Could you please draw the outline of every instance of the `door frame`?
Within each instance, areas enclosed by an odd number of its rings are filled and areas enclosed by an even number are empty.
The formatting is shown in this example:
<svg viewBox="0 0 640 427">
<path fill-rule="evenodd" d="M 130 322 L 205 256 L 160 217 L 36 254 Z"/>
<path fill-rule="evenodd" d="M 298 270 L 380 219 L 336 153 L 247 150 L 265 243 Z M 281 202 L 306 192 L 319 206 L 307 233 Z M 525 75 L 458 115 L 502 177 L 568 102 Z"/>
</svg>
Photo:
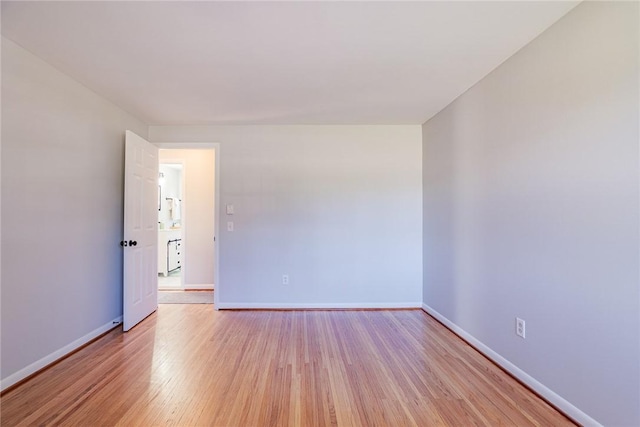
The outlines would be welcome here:
<svg viewBox="0 0 640 427">
<path fill-rule="evenodd" d="M 219 222 L 221 214 L 220 197 L 220 162 L 221 156 L 220 143 L 212 142 L 150 142 L 159 149 L 214 149 L 214 213 L 214 261 L 214 309 L 219 311 L 219 297 L 221 288 L 220 275 L 219 249 L 220 247 L 219 243 L 220 241 Z M 184 276 L 183 278 L 183 287 L 184 285 Z"/>
</svg>

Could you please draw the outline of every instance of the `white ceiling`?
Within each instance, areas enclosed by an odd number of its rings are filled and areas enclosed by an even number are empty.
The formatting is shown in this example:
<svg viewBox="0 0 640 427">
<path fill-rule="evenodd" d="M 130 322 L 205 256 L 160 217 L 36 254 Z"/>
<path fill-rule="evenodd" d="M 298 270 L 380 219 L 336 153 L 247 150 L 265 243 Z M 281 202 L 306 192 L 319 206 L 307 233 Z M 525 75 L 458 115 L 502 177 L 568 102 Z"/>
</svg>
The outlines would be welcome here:
<svg viewBox="0 0 640 427">
<path fill-rule="evenodd" d="M 2 1 L 2 34 L 149 124 L 419 124 L 431 117 L 574 7 L 578 2 L 541 1 L 457 2 L 267 2 L 158 1 L 142 2 L 14 2 Z"/>
</svg>

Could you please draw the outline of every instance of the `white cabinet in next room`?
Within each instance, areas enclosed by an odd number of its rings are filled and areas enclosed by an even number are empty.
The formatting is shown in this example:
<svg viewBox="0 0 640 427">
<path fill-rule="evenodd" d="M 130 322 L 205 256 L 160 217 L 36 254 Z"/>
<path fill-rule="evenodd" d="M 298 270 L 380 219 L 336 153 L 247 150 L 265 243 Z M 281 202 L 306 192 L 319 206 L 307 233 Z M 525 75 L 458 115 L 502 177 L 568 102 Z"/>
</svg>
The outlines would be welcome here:
<svg viewBox="0 0 640 427">
<path fill-rule="evenodd" d="M 170 229 L 166 230 L 159 230 L 158 237 L 158 273 L 166 276 L 171 272 L 181 267 L 182 261 L 182 234 L 180 229 Z"/>
</svg>

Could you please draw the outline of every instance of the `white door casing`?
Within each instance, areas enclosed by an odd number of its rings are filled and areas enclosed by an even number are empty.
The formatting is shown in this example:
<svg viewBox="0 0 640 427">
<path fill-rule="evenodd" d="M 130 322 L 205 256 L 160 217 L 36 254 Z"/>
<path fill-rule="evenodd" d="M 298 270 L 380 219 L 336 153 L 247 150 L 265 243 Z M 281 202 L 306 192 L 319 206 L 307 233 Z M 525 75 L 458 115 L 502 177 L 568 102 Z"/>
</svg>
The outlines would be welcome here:
<svg viewBox="0 0 640 427">
<path fill-rule="evenodd" d="M 123 268 L 123 331 L 129 330 L 157 309 L 157 246 L 158 166 L 158 148 L 127 129 L 125 139 L 125 179 L 124 202 Z"/>
</svg>

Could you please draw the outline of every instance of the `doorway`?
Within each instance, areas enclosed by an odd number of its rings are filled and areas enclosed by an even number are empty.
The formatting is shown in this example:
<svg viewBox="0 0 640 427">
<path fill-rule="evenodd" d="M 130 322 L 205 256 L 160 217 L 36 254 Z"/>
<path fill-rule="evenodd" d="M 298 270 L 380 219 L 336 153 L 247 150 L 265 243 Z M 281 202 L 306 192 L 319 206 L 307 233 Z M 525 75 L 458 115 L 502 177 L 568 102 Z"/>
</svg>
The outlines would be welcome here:
<svg viewBox="0 0 640 427">
<path fill-rule="evenodd" d="M 193 297 L 194 291 L 208 292 L 216 294 L 219 289 L 216 244 L 217 220 L 218 156 L 219 144 L 174 144 L 158 143 L 159 153 L 159 172 L 163 174 L 164 182 L 160 184 L 158 238 L 158 287 L 160 291 L 166 290 L 190 293 Z M 195 298 L 177 297 L 176 302 L 183 301 L 187 302 Z M 159 302 L 167 303 L 167 299 L 159 296 Z"/>
</svg>

